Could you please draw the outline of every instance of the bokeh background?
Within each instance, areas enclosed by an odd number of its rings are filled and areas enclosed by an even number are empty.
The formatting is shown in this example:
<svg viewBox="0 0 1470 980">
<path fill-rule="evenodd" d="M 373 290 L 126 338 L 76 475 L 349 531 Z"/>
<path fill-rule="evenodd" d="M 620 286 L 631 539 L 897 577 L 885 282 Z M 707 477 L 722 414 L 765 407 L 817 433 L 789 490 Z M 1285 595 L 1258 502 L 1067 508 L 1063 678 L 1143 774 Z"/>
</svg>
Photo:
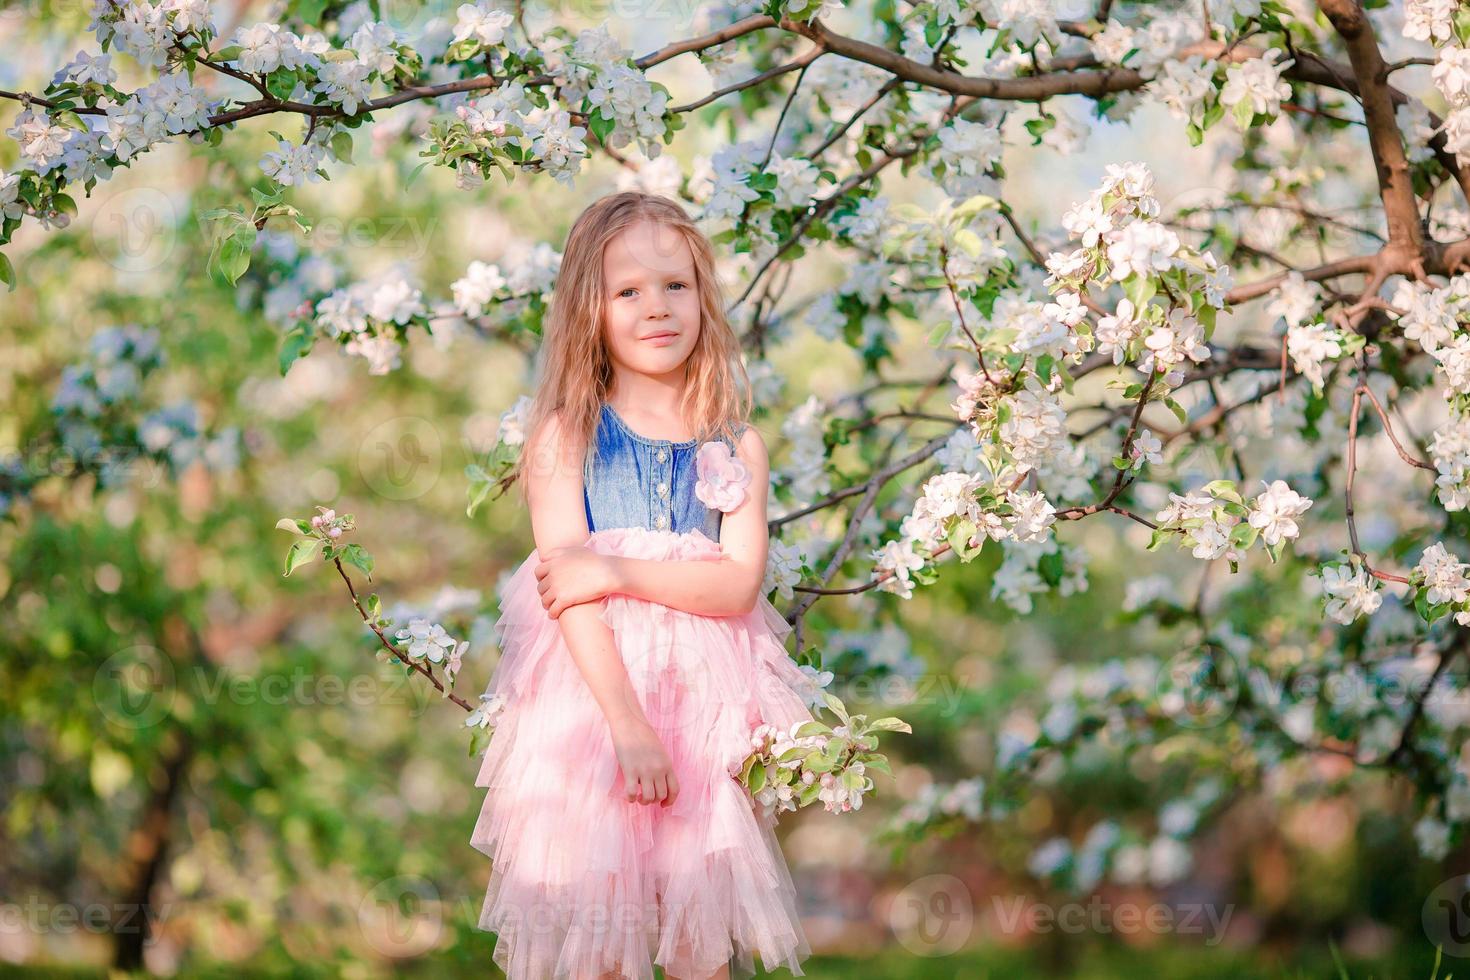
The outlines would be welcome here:
<svg viewBox="0 0 1470 980">
<path fill-rule="evenodd" d="M 209 276 L 206 211 L 246 201 L 271 140 L 266 122 L 241 127 L 218 151 L 174 144 L 99 187 L 64 231 L 27 230 L 11 250 L 22 284 L 0 300 L 0 448 L 39 479 L 25 499 L 5 497 L 0 570 L 0 974 L 95 977 L 116 964 L 164 975 L 491 976 L 491 936 L 474 928 L 489 865 L 467 842 L 481 799 L 462 711 L 379 660 L 339 578 L 320 563 L 283 578 L 280 519 L 327 506 L 356 515 L 356 537 L 377 559 L 371 588 L 398 622 L 426 614 L 471 643 L 457 691 L 472 698 L 494 668 L 495 587 L 533 547 L 525 512 L 511 494 L 466 516 L 466 471 L 496 445 L 504 414 L 527 389 L 535 336 L 512 330 L 485 337 L 461 324 L 413 337 L 400 369 L 381 375 L 325 343 L 280 374 L 282 325 L 305 298 L 351 281 L 406 272 L 431 296 L 445 296 L 473 259 L 533 270 L 585 204 L 636 179 L 597 155 L 571 188 L 543 178 L 464 190 L 436 167 L 419 174 L 410 136 L 426 115 L 410 106 L 358 138 L 357 161 L 292 197 L 313 219 L 311 235 L 273 224 L 235 287 Z M 782 841 L 801 893 L 815 977 L 1430 976 L 1438 941 L 1464 954 L 1468 937 L 1447 935 L 1435 896 L 1464 849 L 1435 864 L 1418 858 L 1403 790 L 1388 777 L 1341 792 L 1352 764 L 1322 755 L 1280 766 L 1289 791 L 1227 779 L 1237 747 L 1221 736 L 1208 751 L 1165 738 L 1141 752 L 1089 746 L 1036 781 L 1005 820 L 981 807 L 998 735 L 1019 712 L 1041 717 L 1058 674 L 1153 656 L 1162 672 L 1182 637 L 1139 609 L 1163 595 L 1186 606 L 1204 567 L 1183 554 L 1143 553 L 1137 527 L 1088 521 L 1069 531 L 1090 556 L 1086 590 L 1041 594 L 1023 615 L 990 592 L 998 552 L 951 570 L 907 603 L 873 593 L 824 600 L 814 615 L 838 689 L 852 707 L 904 717 L 915 731 L 885 740 L 895 771 L 858 812 L 837 816 L 815 808 L 782 817 Z M 1054 230 L 1061 210 L 1088 194 L 1110 162 L 1146 161 L 1159 179 L 1159 199 L 1176 203 L 1230 184 L 1233 144 L 1188 149 L 1158 107 L 1145 107 L 1124 125 L 1099 120 L 1080 153 L 1007 152 L 1007 197 L 1025 226 Z M 844 277 L 839 255 L 804 258 L 788 324 L 764 352 L 759 425 L 780 464 L 785 419 L 812 394 L 831 411 L 864 381 L 862 353 L 801 326 L 801 310 Z M 36 89 L 87 40 L 82 5 L 19 3 L 0 12 L 0 88 Z M 1221 595 L 1211 614 L 1257 645 L 1298 635 L 1310 613 L 1299 567 Z M 1137 843 L 1134 874 L 1080 891 L 1050 883 L 1044 841 L 1073 835 L 1083 862 L 1088 829 L 1106 819 Z M 570 25 L 602 23 L 638 54 L 684 34 L 700 11 L 670 2 L 665 10 L 570 7 L 553 14 Z M 926 325 L 895 315 L 884 327 L 894 378 L 928 379 L 936 368 Z M 730 139 L 723 124 L 696 115 L 669 151 L 685 171 Z M 687 57 L 653 72 L 682 102 L 708 92 L 710 77 Z M 883 184 L 891 200 L 933 204 L 933 185 L 894 172 Z M 390 8 L 406 29 L 426 29 L 449 3 Z M 779 100 L 737 114 L 750 132 L 769 131 Z M 224 22 L 268 16 L 267 4 L 219 4 Z M 1364 523 L 1398 491 L 1364 489 Z M 732 282 L 749 270 L 748 258 L 723 255 Z M 79 393 L 78 369 L 92 370 L 94 396 Z M 933 436 L 915 419 L 908 438 Z"/>
</svg>

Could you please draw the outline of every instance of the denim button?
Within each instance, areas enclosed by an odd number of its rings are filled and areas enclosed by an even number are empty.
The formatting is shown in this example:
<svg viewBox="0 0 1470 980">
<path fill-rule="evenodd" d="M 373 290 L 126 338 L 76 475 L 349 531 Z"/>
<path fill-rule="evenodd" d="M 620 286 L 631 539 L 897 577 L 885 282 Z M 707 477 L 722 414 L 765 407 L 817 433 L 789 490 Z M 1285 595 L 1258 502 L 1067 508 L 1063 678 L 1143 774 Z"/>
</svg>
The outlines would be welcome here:
<svg viewBox="0 0 1470 980">
<path fill-rule="evenodd" d="M 656 526 L 660 529 L 664 528 L 666 523 L 666 519 L 664 515 L 660 514 L 656 520 Z"/>
<path fill-rule="evenodd" d="M 665 449 L 660 449 L 657 454 L 656 458 L 658 462 L 664 462 L 667 457 L 667 453 Z"/>
<path fill-rule="evenodd" d="M 657 488 L 657 491 L 660 496 L 667 496 L 669 491 L 667 483 L 660 483 Z"/>
</svg>

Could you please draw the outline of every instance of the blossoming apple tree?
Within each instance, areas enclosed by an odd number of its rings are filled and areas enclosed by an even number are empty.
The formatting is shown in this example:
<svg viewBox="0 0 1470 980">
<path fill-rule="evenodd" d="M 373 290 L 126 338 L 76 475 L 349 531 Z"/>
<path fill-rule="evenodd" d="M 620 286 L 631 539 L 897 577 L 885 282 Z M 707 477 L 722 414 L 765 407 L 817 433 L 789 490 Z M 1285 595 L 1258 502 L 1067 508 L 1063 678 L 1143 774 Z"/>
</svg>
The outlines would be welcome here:
<svg viewBox="0 0 1470 980">
<path fill-rule="evenodd" d="M 223 25 L 207 0 L 94 0 L 86 47 L 36 91 L 0 92 L 18 105 L 0 188 L 7 282 L 26 275 L 29 226 L 64 228 L 82 195 L 173 141 L 216 147 L 272 126 L 252 200 L 211 212 L 213 274 L 234 284 L 262 260 L 276 228 L 313 222 L 313 187 L 363 154 L 366 134 L 448 171 L 466 195 L 548 177 L 571 192 L 594 156 L 613 160 L 625 184 L 681 198 L 737 270 L 732 306 L 760 404 L 788 397 L 771 356 L 800 330 L 855 350 L 866 378 L 854 393 L 788 398 L 775 451 L 768 593 L 786 602 L 800 654 L 819 677 L 835 637 L 810 626 L 825 597 L 858 596 L 886 610 L 993 554 L 989 596 L 1024 616 L 1041 596 L 1087 590 L 1090 561 L 1077 522 L 1108 524 L 1114 544 L 1146 551 L 1129 569 L 1197 567 L 1195 598 L 1181 599 L 1175 582 L 1140 576 L 1123 612 L 1173 631 L 1178 657 L 1125 657 L 1056 673 L 1043 710 L 1018 709 L 996 735 L 994 767 L 906 806 L 895 834 L 957 821 L 1006 820 L 1025 781 L 1050 779 L 1088 744 L 1125 752 L 1169 742 L 1207 756 L 1223 744 L 1249 747 L 1141 824 L 1096 824 L 1079 844 L 1061 836 L 1038 847 L 1032 870 L 1085 888 L 1102 876 L 1167 881 L 1187 870 L 1186 838 L 1209 808 L 1283 761 L 1333 755 L 1367 778 L 1399 772 L 1416 788 L 1416 836 L 1425 855 L 1442 856 L 1470 816 L 1470 745 L 1457 665 L 1470 621 L 1470 570 L 1461 554 L 1470 485 L 1470 11 L 1446 0 L 1367 6 L 1355 0 L 1209 0 L 1168 5 L 1104 1 L 1067 10 L 1033 0 L 873 4 L 865 21 L 833 0 L 705 5 L 684 37 L 636 57 L 605 26 L 578 30 L 480 0 L 408 31 L 370 4 L 289 3 L 277 20 Z M 318 274 L 330 255 L 294 255 L 261 307 L 280 327 L 280 370 L 332 344 L 388 375 L 419 332 L 534 346 L 560 257 L 545 245 L 499 264 L 471 261 L 443 298 L 430 298 L 408 269 L 349 283 Z M 1086 199 L 1057 203 L 1041 230 L 1023 224 L 1009 179 L 1024 160 L 1076 154 L 1093 129 L 1162 119 L 1184 167 L 1218 154 L 1233 165 L 1195 200 L 1161 199 L 1155 172 L 1137 160 L 1110 163 Z M 1292 587 L 1306 574 L 1315 615 L 1283 624 L 1268 645 L 1210 614 L 1227 596 Z M 466 473 L 470 515 L 498 492 L 524 438 L 520 402 L 504 416 L 499 443 Z M 664 150 L 692 120 L 735 134 L 687 170 Z M 397 637 L 427 675 L 457 649 L 427 620 Z M 680 103 L 653 72 L 695 57 L 714 80 L 709 94 Z M 828 255 L 847 266 L 845 280 L 802 294 L 792 270 Z M 917 324 L 929 339 L 923 371 L 902 354 L 901 324 Z M 87 414 L 87 396 L 71 378 L 63 408 Z M 291 522 L 309 540 L 322 526 Z M 1327 697 L 1336 682 L 1360 695 Z"/>
</svg>

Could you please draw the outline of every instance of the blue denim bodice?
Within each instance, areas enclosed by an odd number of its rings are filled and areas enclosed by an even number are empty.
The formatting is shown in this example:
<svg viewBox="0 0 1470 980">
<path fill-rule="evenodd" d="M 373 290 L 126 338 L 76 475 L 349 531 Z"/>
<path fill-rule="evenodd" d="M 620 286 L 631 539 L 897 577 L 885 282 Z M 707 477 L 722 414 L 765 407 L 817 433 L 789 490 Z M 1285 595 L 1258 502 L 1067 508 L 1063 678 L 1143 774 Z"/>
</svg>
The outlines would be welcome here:
<svg viewBox="0 0 1470 980">
<path fill-rule="evenodd" d="M 668 530 L 678 533 L 699 530 L 712 540 L 719 541 L 723 511 L 707 507 L 695 494 L 697 439 L 678 441 L 647 438 L 633 431 L 609 404 L 603 402 L 595 434 L 595 452 L 590 448 L 584 463 L 584 506 L 589 532 L 621 527 L 641 527 L 653 530 Z M 730 439 L 721 439 L 735 451 Z"/>
</svg>

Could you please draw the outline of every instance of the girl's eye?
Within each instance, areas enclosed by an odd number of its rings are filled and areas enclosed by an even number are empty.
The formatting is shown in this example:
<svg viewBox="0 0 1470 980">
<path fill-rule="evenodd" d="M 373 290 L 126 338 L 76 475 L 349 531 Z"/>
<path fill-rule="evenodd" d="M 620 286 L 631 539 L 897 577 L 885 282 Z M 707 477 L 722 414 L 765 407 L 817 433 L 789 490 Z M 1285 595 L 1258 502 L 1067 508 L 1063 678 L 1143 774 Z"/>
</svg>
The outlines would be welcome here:
<svg viewBox="0 0 1470 980">
<path fill-rule="evenodd" d="M 634 287 L 627 287 L 617 293 L 617 297 L 624 297 L 636 291 Z M 687 283 L 679 282 L 670 283 L 670 289 L 677 286 L 681 289 L 688 289 Z"/>
</svg>

